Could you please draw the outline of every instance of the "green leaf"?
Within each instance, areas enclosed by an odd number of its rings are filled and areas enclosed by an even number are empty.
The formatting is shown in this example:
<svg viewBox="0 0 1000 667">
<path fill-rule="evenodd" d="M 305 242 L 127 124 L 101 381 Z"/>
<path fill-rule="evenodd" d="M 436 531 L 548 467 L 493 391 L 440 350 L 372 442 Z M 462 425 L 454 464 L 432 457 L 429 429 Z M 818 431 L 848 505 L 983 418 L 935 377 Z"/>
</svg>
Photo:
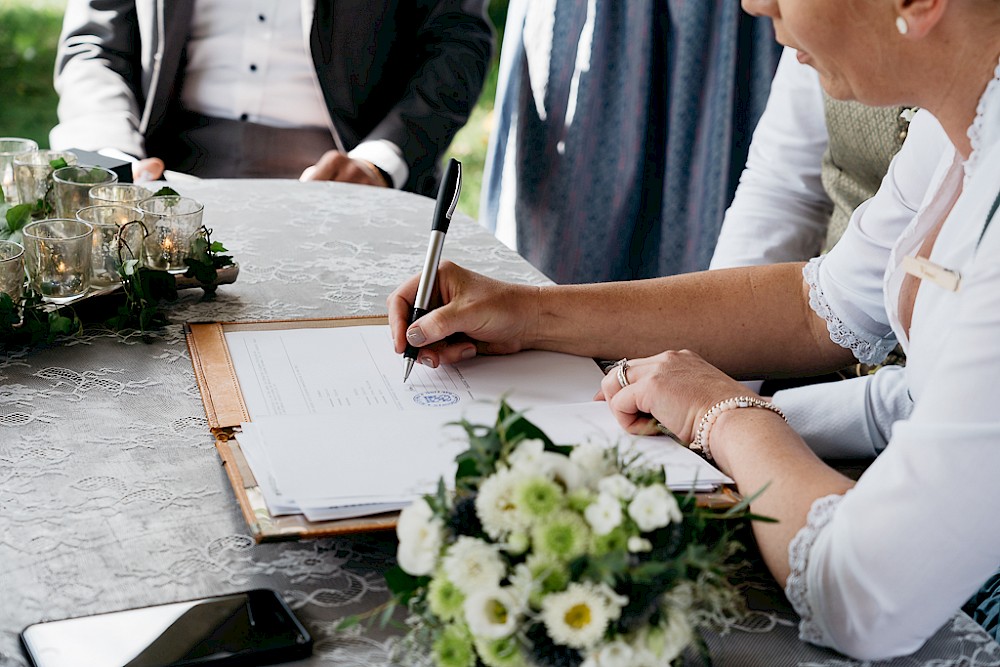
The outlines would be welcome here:
<svg viewBox="0 0 1000 667">
<path fill-rule="evenodd" d="M 768 482 L 758 490 L 751 495 L 745 497 L 732 507 L 725 512 L 723 516 L 729 517 L 740 515 L 749 509 L 750 505 L 767 489 L 771 482 Z"/>
<path fill-rule="evenodd" d="M 10 295 L 6 293 L 0 293 L 0 339 L 5 338 L 13 332 L 13 327 L 19 322 L 20 318 L 17 307 Z"/>
<path fill-rule="evenodd" d="M 390 622 L 395 611 L 396 605 L 392 600 L 390 603 L 386 605 L 379 617 L 379 627 L 384 629 Z"/>
<path fill-rule="evenodd" d="M 163 186 L 152 195 L 155 196 L 180 196 L 178 192 L 167 186 Z"/>
<path fill-rule="evenodd" d="M 76 332 L 80 329 L 80 322 L 74 317 L 72 318 L 61 315 L 61 311 L 49 312 L 49 330 L 54 335 L 70 335 Z"/>
<path fill-rule="evenodd" d="M 405 604 L 411 597 L 421 589 L 427 586 L 430 581 L 430 577 L 415 577 L 407 573 L 397 565 L 386 571 L 385 576 L 386 583 L 389 589 L 400 602 Z"/>
<path fill-rule="evenodd" d="M 59 157 L 49 161 L 49 165 L 53 171 L 64 167 L 69 166 L 65 159 L 63 157 Z"/>
<path fill-rule="evenodd" d="M 358 615 L 354 615 L 343 618 L 335 627 L 335 631 L 342 631 L 350 628 L 360 623 L 361 619 Z"/>
<path fill-rule="evenodd" d="M 27 223 L 31 221 L 32 208 L 32 204 L 19 204 L 8 209 L 5 216 L 8 229 L 11 233 L 20 231 Z"/>
<path fill-rule="evenodd" d="M 228 252 L 228 251 L 221 242 L 212 242 L 209 248 L 209 252 L 217 254 L 217 253 Z"/>
</svg>

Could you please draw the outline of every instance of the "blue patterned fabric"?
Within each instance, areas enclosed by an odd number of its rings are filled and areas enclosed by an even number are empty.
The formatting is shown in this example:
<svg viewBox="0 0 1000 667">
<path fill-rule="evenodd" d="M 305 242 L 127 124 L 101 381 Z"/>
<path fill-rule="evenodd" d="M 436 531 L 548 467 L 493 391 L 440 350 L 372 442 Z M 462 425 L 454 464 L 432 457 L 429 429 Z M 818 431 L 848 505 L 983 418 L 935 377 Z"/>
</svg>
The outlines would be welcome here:
<svg viewBox="0 0 1000 667">
<path fill-rule="evenodd" d="M 964 610 L 992 636 L 996 641 L 1000 642 L 1000 569 L 990 577 L 977 594 L 966 603 Z"/>
<path fill-rule="evenodd" d="M 481 213 L 481 222 L 495 231 L 502 200 L 513 203 L 517 224 L 518 252 L 558 283 L 574 283 L 654 277 L 707 268 L 723 218 L 742 170 L 753 129 L 763 109 L 780 52 L 769 22 L 744 15 L 737 0 L 551 0 L 555 15 L 548 34 L 552 35 L 546 83 L 537 68 L 529 72 L 527 49 L 536 48 L 538 11 L 530 14 L 528 4 L 541 0 L 511 0 L 504 40 L 493 131 L 487 158 Z M 512 146 L 515 164 L 503 170 Z"/>
</svg>

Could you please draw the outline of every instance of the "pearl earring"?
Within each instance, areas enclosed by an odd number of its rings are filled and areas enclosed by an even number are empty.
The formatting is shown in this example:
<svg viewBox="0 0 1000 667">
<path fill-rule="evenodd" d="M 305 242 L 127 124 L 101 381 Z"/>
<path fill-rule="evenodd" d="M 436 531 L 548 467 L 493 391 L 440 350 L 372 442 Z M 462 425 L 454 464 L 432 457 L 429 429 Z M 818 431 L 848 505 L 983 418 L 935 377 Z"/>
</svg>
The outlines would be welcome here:
<svg viewBox="0 0 1000 667">
<path fill-rule="evenodd" d="M 908 32 L 908 24 L 906 20 L 901 16 L 897 16 L 895 22 L 896 27 L 898 31 L 901 35 L 906 35 Z"/>
</svg>

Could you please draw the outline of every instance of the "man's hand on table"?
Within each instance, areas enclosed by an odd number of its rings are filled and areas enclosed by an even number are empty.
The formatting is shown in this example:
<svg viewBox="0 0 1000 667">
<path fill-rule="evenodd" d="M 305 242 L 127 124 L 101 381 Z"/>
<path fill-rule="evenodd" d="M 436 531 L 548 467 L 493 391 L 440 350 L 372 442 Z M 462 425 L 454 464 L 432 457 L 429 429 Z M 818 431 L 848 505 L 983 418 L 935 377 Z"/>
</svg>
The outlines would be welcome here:
<svg viewBox="0 0 1000 667">
<path fill-rule="evenodd" d="M 163 175 L 165 168 L 164 161 L 158 158 L 152 157 L 137 161 L 132 164 L 133 181 L 138 184 L 159 180 Z"/>
<path fill-rule="evenodd" d="M 299 181 L 322 180 L 327 180 L 354 183 L 382 187 L 390 187 L 390 185 L 375 165 L 368 161 L 351 158 L 346 154 L 336 150 L 326 152 L 315 165 L 306 168 L 300 177 Z"/>
</svg>

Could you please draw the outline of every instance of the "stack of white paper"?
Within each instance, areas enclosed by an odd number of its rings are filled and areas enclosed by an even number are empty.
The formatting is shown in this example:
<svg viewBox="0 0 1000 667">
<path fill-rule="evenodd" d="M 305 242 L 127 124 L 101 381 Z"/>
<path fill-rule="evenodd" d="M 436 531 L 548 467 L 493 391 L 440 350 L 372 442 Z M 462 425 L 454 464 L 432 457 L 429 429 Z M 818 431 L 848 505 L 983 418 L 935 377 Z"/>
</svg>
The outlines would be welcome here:
<svg viewBox="0 0 1000 667">
<path fill-rule="evenodd" d="M 604 446 L 634 447 L 648 463 L 665 466 L 668 484 L 674 489 L 708 490 L 732 481 L 690 450 L 665 437 L 631 438 L 620 429 L 604 402 L 591 401 L 603 376 L 592 360 L 561 354 L 535 351 L 502 357 L 483 357 L 435 370 L 416 365 L 408 383 L 403 384 L 400 357 L 392 352 L 387 326 L 226 333 L 227 341 L 251 421 L 242 425 L 237 440 L 273 515 L 303 513 L 310 521 L 345 518 L 397 510 L 421 495 L 433 492 L 440 478 L 453 480 L 456 456 L 468 447 L 463 429 L 447 425 L 464 418 L 473 423 L 492 424 L 502 397 L 561 445 L 591 442 Z"/>
</svg>

